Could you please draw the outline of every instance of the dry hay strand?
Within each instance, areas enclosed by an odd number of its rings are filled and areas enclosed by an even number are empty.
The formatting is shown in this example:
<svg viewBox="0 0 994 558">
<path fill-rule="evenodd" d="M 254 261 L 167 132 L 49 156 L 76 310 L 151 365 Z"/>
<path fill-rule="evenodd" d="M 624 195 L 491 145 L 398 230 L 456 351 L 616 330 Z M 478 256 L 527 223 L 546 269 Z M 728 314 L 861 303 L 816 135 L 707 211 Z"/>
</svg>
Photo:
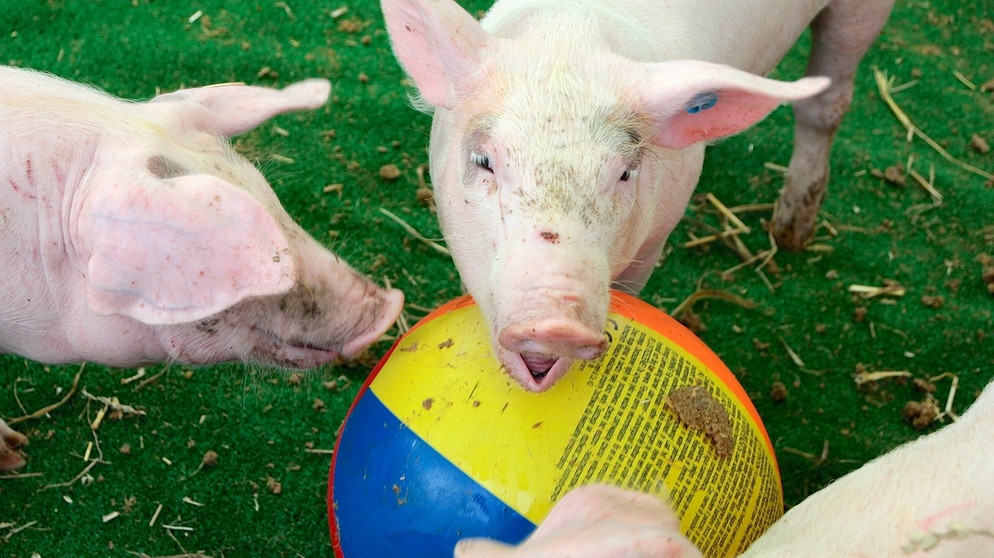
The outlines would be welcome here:
<svg viewBox="0 0 994 558">
<path fill-rule="evenodd" d="M 705 299 L 717 299 L 727 301 L 747 309 L 752 309 L 758 307 L 757 303 L 726 291 L 715 289 L 699 289 L 682 301 L 670 314 L 674 318 L 679 320 L 684 313 L 691 309 L 694 304 L 699 301 Z"/>
<path fill-rule="evenodd" d="M 35 412 L 11 419 L 5 422 L 9 425 L 13 425 L 23 421 L 42 417 L 63 405 L 73 396 L 78 388 L 79 382 L 84 371 L 85 367 L 85 363 L 80 366 L 79 370 L 74 378 L 70 389 L 63 398 L 57 402 L 37 410 Z"/>
<path fill-rule="evenodd" d="M 399 225 L 411 236 L 424 243 L 434 250 L 442 254 L 449 256 L 451 255 L 449 249 L 435 241 L 424 236 L 420 233 L 412 226 L 395 214 L 385 208 L 381 207 L 379 211 L 386 216 Z"/>
<path fill-rule="evenodd" d="M 982 177 L 988 180 L 994 180 L 994 175 L 979 168 L 959 160 L 948 153 L 945 149 L 916 126 L 912 122 L 908 116 L 897 104 L 892 97 L 892 93 L 896 92 L 909 85 L 894 87 L 895 77 L 889 77 L 874 66 L 874 78 L 881 97 L 898 120 L 907 130 L 907 141 L 911 142 L 916 135 L 947 161 L 964 170 Z"/>
</svg>

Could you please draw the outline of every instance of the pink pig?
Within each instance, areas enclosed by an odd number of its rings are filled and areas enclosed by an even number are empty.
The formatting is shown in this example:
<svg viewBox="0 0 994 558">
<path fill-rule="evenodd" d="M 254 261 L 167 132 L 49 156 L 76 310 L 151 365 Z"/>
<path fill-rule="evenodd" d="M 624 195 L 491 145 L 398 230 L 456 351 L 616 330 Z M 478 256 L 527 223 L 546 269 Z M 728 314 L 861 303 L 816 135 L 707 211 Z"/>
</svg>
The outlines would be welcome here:
<svg viewBox="0 0 994 558">
<path fill-rule="evenodd" d="M 307 80 L 279 90 L 231 84 L 176 91 L 142 103 L 125 102 L 93 89 L 38 72 L 0 66 L 0 266 L 0 353 L 16 353 L 46 363 L 89 361 L 120 367 L 167 361 L 200 364 L 228 361 L 260 362 L 288 368 L 313 367 L 362 350 L 394 323 L 404 301 L 400 291 L 379 289 L 320 244 L 290 218 L 260 171 L 230 148 L 227 137 L 252 129 L 271 117 L 287 111 L 318 108 L 327 100 L 330 88 L 327 80 Z M 0 471 L 23 463 L 3 442 L 15 447 L 25 440 L 0 420 Z"/>
<path fill-rule="evenodd" d="M 829 144 L 851 100 L 854 69 L 888 17 L 893 0 L 841 0 L 708 2 L 628 0 L 498 0 L 481 23 L 451 0 L 380 0 L 395 53 L 434 115 L 430 144 L 430 164 L 441 227 L 462 280 L 490 322 L 495 353 L 510 375 L 527 390 L 544 391 L 566 372 L 572 359 L 596 359 L 607 346 L 602 334 L 611 286 L 636 293 L 643 287 L 661 255 L 665 240 L 682 216 L 699 177 L 706 144 L 751 126 L 784 101 L 796 101 L 795 150 L 775 218 L 775 234 L 780 245 L 799 249 L 811 233 L 827 182 Z M 808 72 L 811 76 L 790 84 L 757 77 L 773 68 L 813 19 L 814 41 Z"/>
<path fill-rule="evenodd" d="M 815 493 L 789 511 L 742 554 L 739 558 L 994 558 L 994 469 L 989 460 L 989 449 L 994 443 L 994 382 L 957 422 L 887 453 Z M 455 551 L 456 558 L 700 558 L 701 554 L 683 537 L 671 511 L 652 497 L 603 486 L 593 486 L 576 489 L 559 502 L 535 533 L 518 548 L 482 539 L 461 540 Z"/>
</svg>

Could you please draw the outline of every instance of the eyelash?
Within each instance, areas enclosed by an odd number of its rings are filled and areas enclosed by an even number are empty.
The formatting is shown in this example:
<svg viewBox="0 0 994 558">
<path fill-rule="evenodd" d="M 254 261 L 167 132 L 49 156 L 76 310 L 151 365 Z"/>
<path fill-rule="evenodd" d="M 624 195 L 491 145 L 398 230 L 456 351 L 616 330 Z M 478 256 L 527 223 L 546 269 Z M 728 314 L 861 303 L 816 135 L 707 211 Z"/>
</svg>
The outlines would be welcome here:
<svg viewBox="0 0 994 558">
<path fill-rule="evenodd" d="M 492 172 L 491 162 L 488 156 L 474 151 L 470 153 L 470 160 L 474 165 Z M 626 182 L 635 177 L 637 171 L 629 169 L 623 172 L 619 181 Z"/>
<path fill-rule="evenodd" d="M 488 156 L 486 155 L 475 152 L 470 152 L 470 161 L 474 164 L 480 167 L 492 172 L 491 162 Z"/>
</svg>

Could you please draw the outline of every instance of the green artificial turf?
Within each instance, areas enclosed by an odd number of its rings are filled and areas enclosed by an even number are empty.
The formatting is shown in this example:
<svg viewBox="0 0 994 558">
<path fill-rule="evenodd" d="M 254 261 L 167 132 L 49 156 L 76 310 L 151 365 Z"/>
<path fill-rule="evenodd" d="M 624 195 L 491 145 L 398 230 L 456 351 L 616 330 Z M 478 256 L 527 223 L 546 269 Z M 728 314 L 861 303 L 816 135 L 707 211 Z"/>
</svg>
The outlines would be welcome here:
<svg viewBox="0 0 994 558">
<path fill-rule="evenodd" d="M 642 294 L 646 300 L 670 311 L 699 288 L 719 289 L 756 303 L 753 309 L 715 298 L 693 304 L 700 335 L 732 369 L 754 399 L 778 451 L 788 506 L 889 448 L 919 435 L 901 416 L 906 401 L 923 399 L 908 379 L 885 379 L 858 389 L 857 371 L 904 371 L 924 380 L 947 372 L 959 378 L 954 410 L 963 411 L 991 376 L 994 362 L 994 300 L 981 280 L 986 255 L 994 256 L 994 186 L 955 166 L 918 139 L 908 142 L 906 132 L 883 102 L 873 80 L 873 66 L 911 87 L 893 94 L 896 101 L 925 132 L 961 161 L 993 171 L 994 155 L 970 147 L 974 133 L 994 144 L 994 98 L 980 86 L 994 78 L 994 12 L 991 2 L 898 2 L 892 20 L 861 66 L 853 109 L 839 133 L 832 158 L 834 175 L 822 216 L 832 227 L 818 230 L 816 250 L 777 254 L 762 276 L 751 266 L 723 274 L 742 260 L 723 244 L 683 248 L 692 235 L 703 236 L 720 223 L 711 205 L 697 200 L 672 238 L 664 261 Z M 418 198 L 418 167 L 427 163 L 428 117 L 409 108 L 404 77 L 391 54 L 377 2 L 249 1 L 0 0 L 0 63 L 42 69 L 128 98 L 147 99 L 159 92 L 232 80 L 279 87 L 313 75 L 333 80 L 333 99 L 321 110 L 283 115 L 236 139 L 238 149 L 259 164 L 288 210 L 309 232 L 374 279 L 406 291 L 410 321 L 461 292 L 452 262 L 413 238 L 379 212 L 385 207 L 431 238 L 440 236 L 434 215 Z M 165 556 L 198 552 L 211 556 L 331 556 L 325 506 L 326 478 L 337 429 L 359 385 L 388 343 L 383 341 L 358 362 L 297 375 L 257 366 L 148 367 L 144 378 L 124 384 L 136 371 L 83 367 L 79 387 L 145 411 L 142 418 L 107 419 L 94 434 L 89 426 L 100 406 L 78 393 L 48 415 L 14 425 L 32 438 L 24 476 L 0 477 L 0 556 Z M 786 165 L 790 148 L 791 112 L 781 108 L 760 126 L 711 148 L 698 193 L 712 193 L 728 207 L 773 202 L 782 176 L 765 163 Z M 46 366 L 0 355 L 0 416 L 10 419 L 54 403 L 66 393 L 80 366 Z M 916 171 L 933 179 L 945 201 L 933 208 L 929 194 L 910 180 L 903 187 L 883 181 L 875 173 L 913 158 Z M 904 296 L 863 299 L 847 292 L 852 284 L 881 285 L 891 279 L 907 288 Z M 741 238 L 754 253 L 770 247 L 762 228 L 769 210 L 741 214 L 754 232 Z M 774 74 L 787 80 L 801 75 L 807 42 L 804 38 Z M 89 444 L 100 459 L 81 479 Z M 396 180 L 381 178 L 380 167 L 393 164 L 401 171 Z M 944 405 L 952 381 L 940 379 L 936 395 Z M 775 382 L 786 384 L 785 400 L 768 395 Z M 217 453 L 215 466 L 200 467 L 207 452 Z M 488 4 L 475 0 L 465 5 L 482 11 Z"/>
</svg>

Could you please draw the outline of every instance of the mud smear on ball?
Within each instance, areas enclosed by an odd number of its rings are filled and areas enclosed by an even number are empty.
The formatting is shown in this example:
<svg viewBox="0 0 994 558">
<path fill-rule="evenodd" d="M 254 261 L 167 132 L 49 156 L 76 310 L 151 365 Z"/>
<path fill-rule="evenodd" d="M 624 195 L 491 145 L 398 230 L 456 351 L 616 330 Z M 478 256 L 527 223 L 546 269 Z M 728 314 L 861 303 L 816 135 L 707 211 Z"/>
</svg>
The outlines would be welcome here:
<svg viewBox="0 0 994 558">
<path fill-rule="evenodd" d="M 690 428 L 702 430 L 712 443 L 718 458 L 730 458 L 734 448 L 734 439 L 730 417 L 722 405 L 704 388 L 700 386 L 687 386 L 672 390 L 667 399 L 668 404 L 673 410 L 681 422 Z"/>
</svg>

